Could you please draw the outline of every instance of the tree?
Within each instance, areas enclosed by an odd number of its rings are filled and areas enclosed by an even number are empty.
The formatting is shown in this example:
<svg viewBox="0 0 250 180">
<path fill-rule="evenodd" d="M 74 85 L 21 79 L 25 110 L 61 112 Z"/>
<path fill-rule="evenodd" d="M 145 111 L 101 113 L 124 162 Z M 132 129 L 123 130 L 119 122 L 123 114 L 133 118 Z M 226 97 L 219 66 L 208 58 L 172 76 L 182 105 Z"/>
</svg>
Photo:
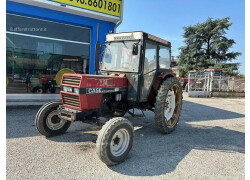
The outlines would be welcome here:
<svg viewBox="0 0 250 180">
<path fill-rule="evenodd" d="M 182 67 L 181 70 L 183 75 L 186 75 L 189 70 L 203 70 L 207 68 L 219 68 L 219 67 L 223 68 L 223 73 L 226 73 L 228 75 L 232 75 L 237 74 L 239 63 L 229 63 L 238 57 L 242 53 L 230 51 L 230 49 L 235 43 L 234 39 L 229 39 L 226 37 L 227 31 L 232 24 L 229 21 L 229 17 L 221 19 L 216 19 L 208 18 L 205 22 L 196 24 L 191 26 L 184 27 L 184 34 L 183 34 L 185 46 L 180 47 L 179 63 Z"/>
</svg>

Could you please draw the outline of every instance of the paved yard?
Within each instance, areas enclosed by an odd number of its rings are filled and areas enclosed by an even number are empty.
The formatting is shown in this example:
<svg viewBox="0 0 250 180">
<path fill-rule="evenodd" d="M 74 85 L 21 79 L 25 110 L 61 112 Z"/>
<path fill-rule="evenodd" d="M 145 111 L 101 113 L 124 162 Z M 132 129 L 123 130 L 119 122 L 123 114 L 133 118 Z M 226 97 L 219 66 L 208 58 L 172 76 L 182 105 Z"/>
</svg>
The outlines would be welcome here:
<svg viewBox="0 0 250 180">
<path fill-rule="evenodd" d="M 37 131 L 34 124 L 34 120 L 37 109 L 7 109 L 7 179 L 51 179 L 55 180 L 76 179 L 172 179 L 244 179 L 245 149 L 245 104 L 245 99 L 231 99 L 213 98 L 209 99 L 201 98 L 188 98 L 184 93 L 184 102 L 182 110 L 182 114 L 178 125 L 176 131 L 169 135 L 163 135 L 158 132 L 154 124 L 154 114 L 150 112 L 146 112 L 146 118 L 133 118 L 128 115 L 124 115 L 133 123 L 136 128 L 134 145 L 128 158 L 124 163 L 112 167 L 108 167 L 99 160 L 95 152 L 95 142 L 97 138 L 98 128 L 79 122 L 73 123 L 67 133 L 61 136 L 46 138 L 40 135 Z"/>
</svg>

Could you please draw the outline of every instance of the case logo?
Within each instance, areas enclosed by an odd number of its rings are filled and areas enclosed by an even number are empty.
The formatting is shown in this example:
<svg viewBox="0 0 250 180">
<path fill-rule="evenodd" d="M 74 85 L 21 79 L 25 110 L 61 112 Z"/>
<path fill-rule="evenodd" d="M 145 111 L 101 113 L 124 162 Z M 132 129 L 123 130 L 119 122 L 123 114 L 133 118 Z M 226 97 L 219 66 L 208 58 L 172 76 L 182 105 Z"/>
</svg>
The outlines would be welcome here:
<svg viewBox="0 0 250 180">
<path fill-rule="evenodd" d="M 91 94 L 102 93 L 102 88 L 88 88 L 87 90 L 87 94 Z"/>
</svg>

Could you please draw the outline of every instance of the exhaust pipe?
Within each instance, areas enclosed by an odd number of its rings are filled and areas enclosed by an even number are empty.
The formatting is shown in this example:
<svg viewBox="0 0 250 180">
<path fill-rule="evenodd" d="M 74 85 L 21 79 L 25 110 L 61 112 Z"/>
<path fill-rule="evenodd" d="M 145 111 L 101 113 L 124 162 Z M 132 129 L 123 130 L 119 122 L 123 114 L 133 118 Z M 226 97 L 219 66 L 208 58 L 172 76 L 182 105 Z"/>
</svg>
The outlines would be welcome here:
<svg viewBox="0 0 250 180">
<path fill-rule="evenodd" d="M 99 60 L 100 57 L 101 51 L 101 46 L 99 42 L 100 25 L 99 23 L 97 26 L 97 40 L 95 48 L 95 73 L 97 76 L 99 69 L 100 58 Z"/>
</svg>

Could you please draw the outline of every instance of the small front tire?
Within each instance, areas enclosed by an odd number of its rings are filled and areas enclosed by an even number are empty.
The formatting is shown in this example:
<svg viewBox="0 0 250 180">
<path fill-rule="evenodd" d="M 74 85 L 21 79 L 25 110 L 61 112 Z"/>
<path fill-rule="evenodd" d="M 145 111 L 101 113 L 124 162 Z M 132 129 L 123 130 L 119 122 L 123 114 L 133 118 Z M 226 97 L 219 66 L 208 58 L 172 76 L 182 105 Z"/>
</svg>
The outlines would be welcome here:
<svg viewBox="0 0 250 180">
<path fill-rule="evenodd" d="M 59 102 L 49 102 L 41 107 L 38 112 L 35 119 L 35 124 L 37 128 L 40 133 L 41 134 L 47 137 L 52 136 L 60 135 L 65 133 L 69 127 L 71 123 L 70 121 L 67 121 L 59 118 L 57 112 L 57 108 L 63 103 Z"/>
<path fill-rule="evenodd" d="M 117 117 L 110 120 L 105 124 L 101 130 L 96 143 L 97 148 L 97 154 L 102 161 L 107 165 L 113 165 L 118 164 L 125 160 L 125 159 L 128 155 L 131 149 L 133 144 L 134 134 L 134 130 L 132 125 L 131 122 L 126 119 L 121 117 Z"/>
</svg>

